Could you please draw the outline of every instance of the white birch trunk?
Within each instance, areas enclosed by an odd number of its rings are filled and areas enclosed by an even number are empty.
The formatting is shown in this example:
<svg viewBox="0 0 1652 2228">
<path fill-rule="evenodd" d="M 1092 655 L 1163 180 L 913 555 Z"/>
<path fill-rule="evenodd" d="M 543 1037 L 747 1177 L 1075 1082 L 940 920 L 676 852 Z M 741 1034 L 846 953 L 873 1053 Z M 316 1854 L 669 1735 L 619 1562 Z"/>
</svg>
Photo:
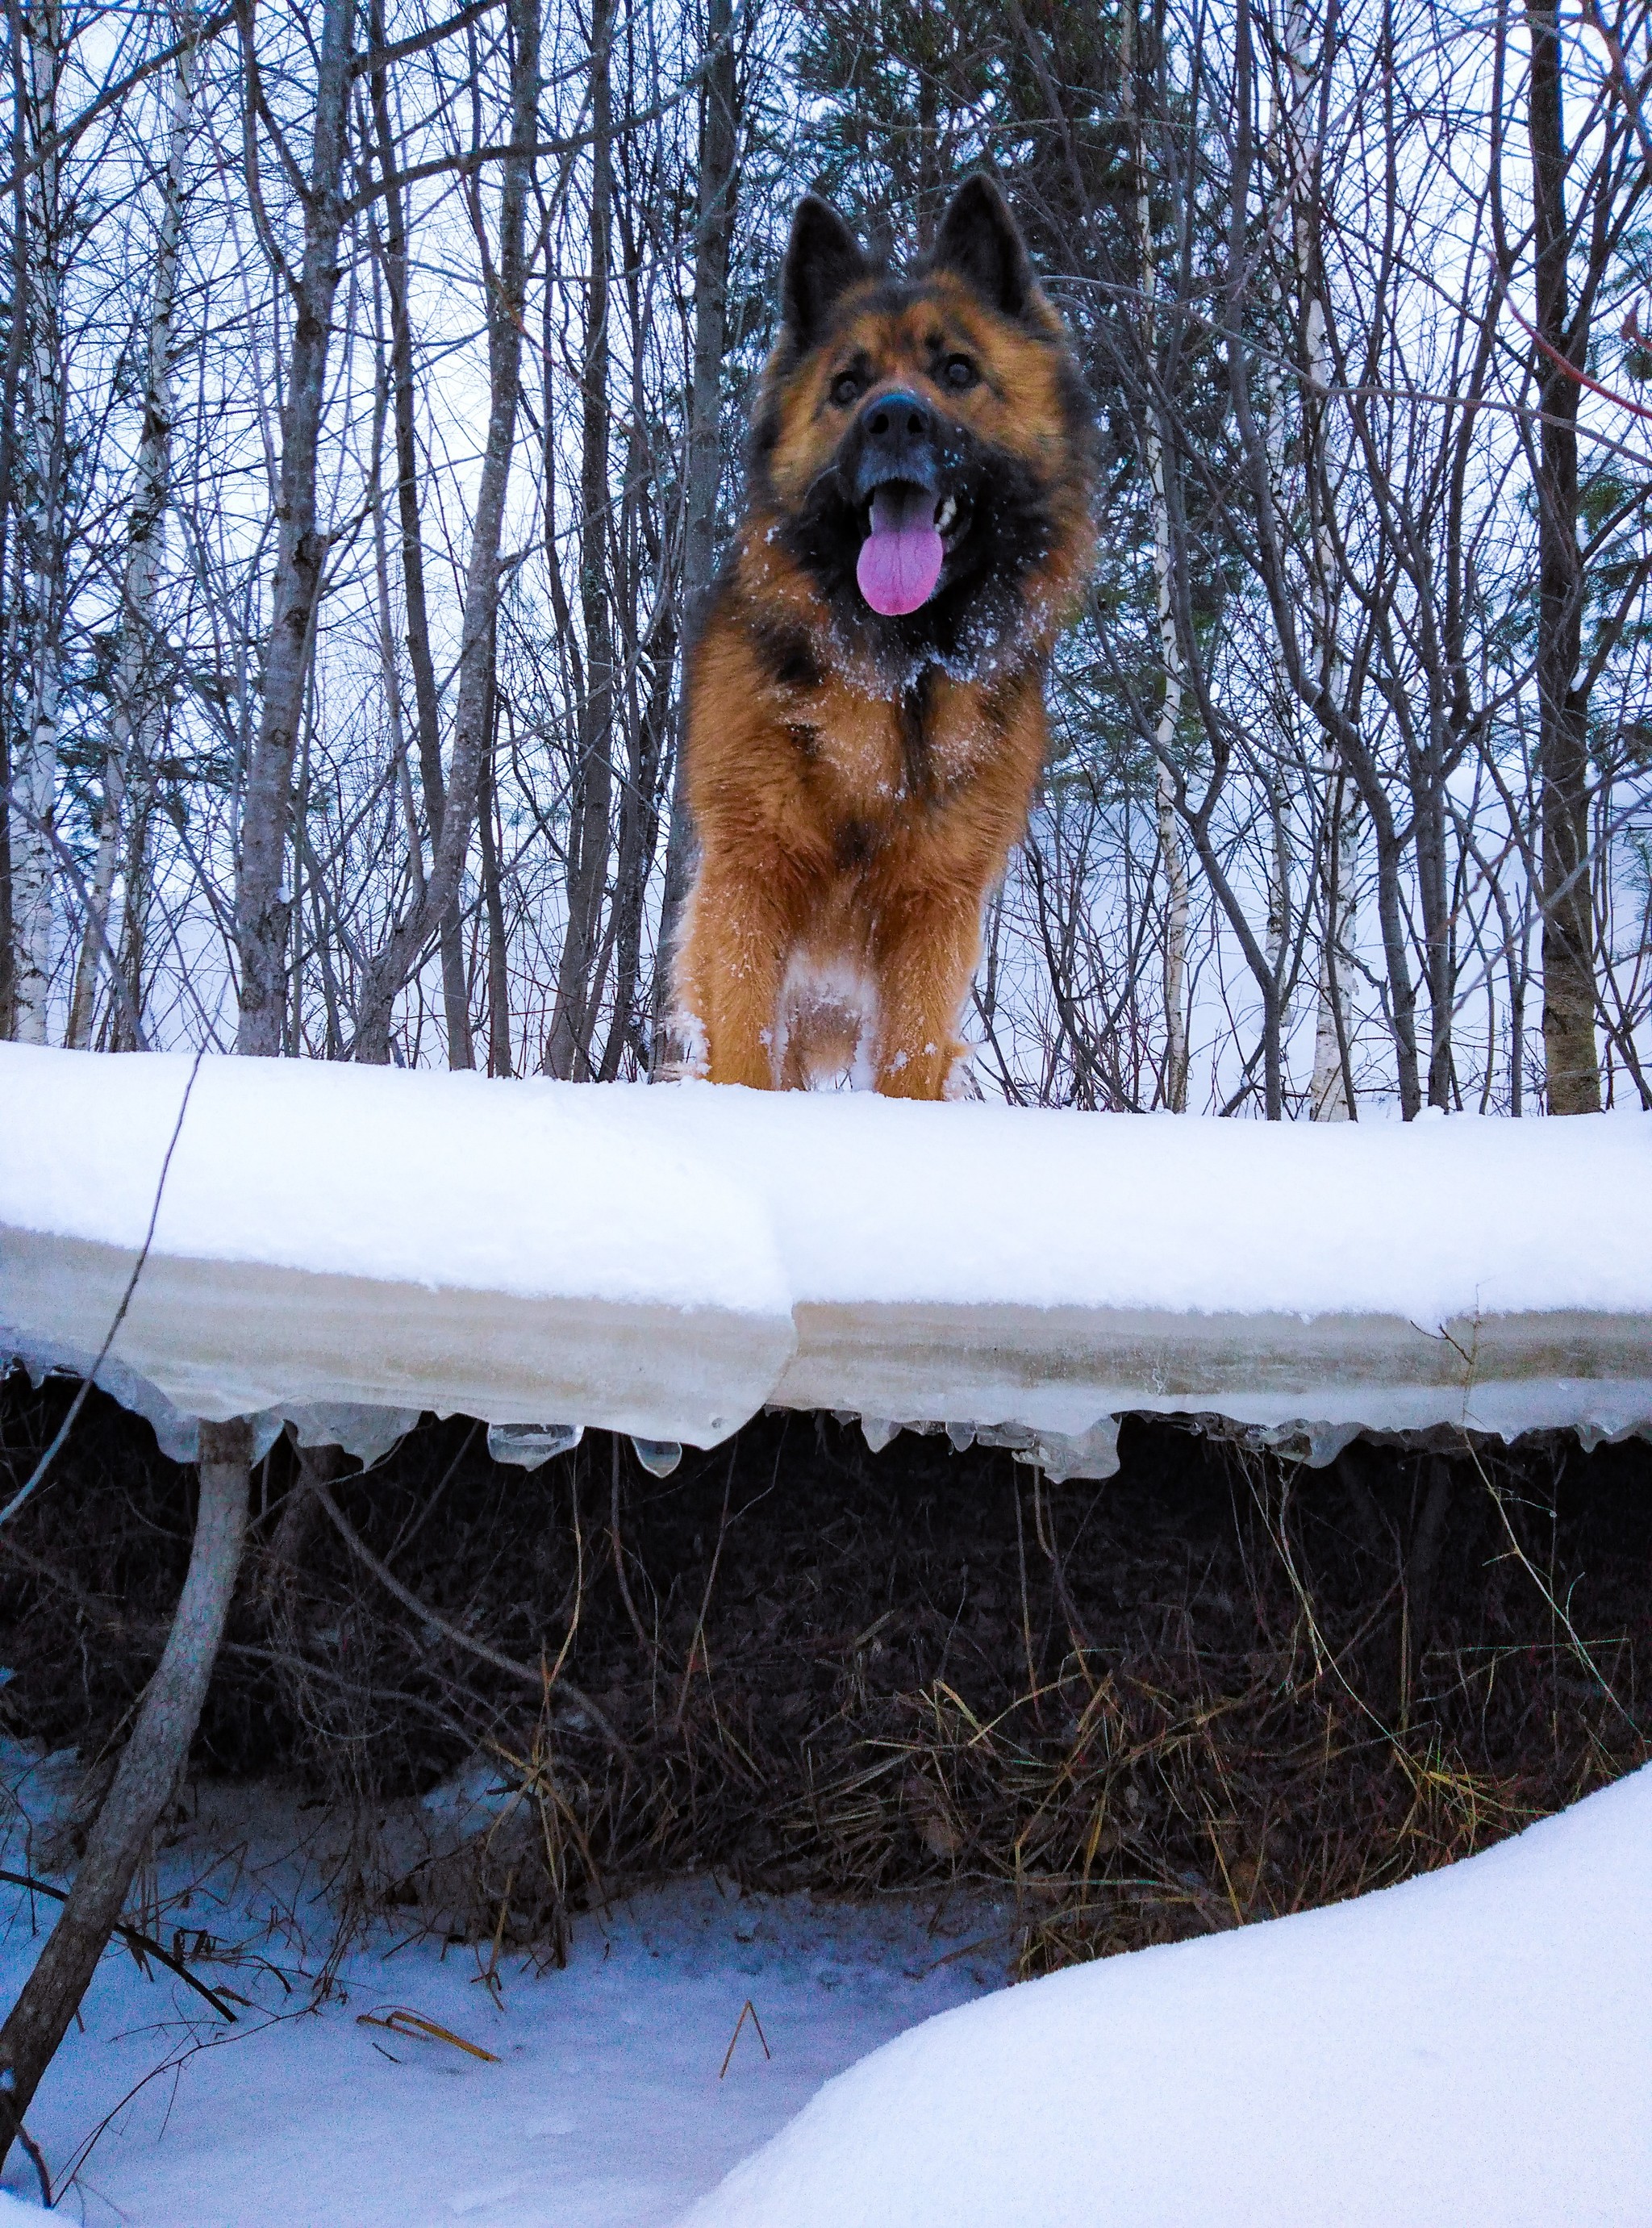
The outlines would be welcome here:
<svg viewBox="0 0 1652 2228">
<path fill-rule="evenodd" d="M 500 547 L 520 399 L 524 296 L 528 266 L 525 219 L 539 125 L 541 0 L 506 0 L 513 54 L 510 149 L 502 175 L 497 272 L 489 317 L 490 412 L 467 566 L 453 731 L 440 828 L 423 890 L 364 967 L 356 1009 L 356 1059 L 387 1066 L 391 1056 L 390 1024 L 394 1001 L 412 977 L 430 932 L 457 899 L 485 782 L 484 755 L 493 747 L 496 625 L 500 585 Z"/>
<path fill-rule="evenodd" d="M 287 875 L 292 777 L 330 537 L 317 523 L 317 471 L 335 300 L 343 269 L 338 248 L 344 221 L 343 189 L 356 11 L 350 0 L 324 0 L 317 12 L 316 101 L 308 188 L 304 202 L 304 248 L 294 295 L 275 509 L 279 535 L 261 675 L 261 701 L 241 797 L 235 918 L 240 970 L 237 1050 L 246 1056 L 279 1056 L 288 1004 L 286 955 L 292 902 Z"/>
<path fill-rule="evenodd" d="M 1268 784 L 1270 841 L 1265 951 L 1276 980 L 1282 980 L 1290 942 L 1293 900 L 1288 805 L 1280 780 L 1277 778 Z M 1281 1028 L 1283 1034 L 1287 1017 L 1282 1010 Z"/>
<path fill-rule="evenodd" d="M 1331 473 L 1326 400 L 1331 389 L 1334 368 L 1323 278 L 1321 217 L 1316 190 L 1316 111 L 1325 60 L 1322 38 L 1301 0 L 1290 0 L 1284 28 L 1290 89 L 1283 124 L 1284 200 L 1302 316 L 1303 494 L 1311 509 L 1313 564 L 1307 599 L 1323 685 L 1333 703 L 1342 703 L 1346 678 L 1338 640 L 1334 586 L 1335 552 L 1329 509 Z M 1309 1092 L 1310 1114 L 1316 1120 L 1350 1119 L 1353 1111 L 1348 1091 L 1348 995 L 1358 883 L 1359 823 L 1357 797 L 1334 745 L 1327 741 L 1321 752 L 1322 867 L 1328 894 L 1316 983 L 1315 1061 Z"/>
<path fill-rule="evenodd" d="M 1186 1009 L 1187 948 L 1189 910 L 1188 882 L 1175 811 L 1174 779 L 1162 757 L 1157 770 L 1156 795 L 1159 849 L 1167 882 L 1163 988 L 1166 1020 L 1165 1102 L 1171 1111 L 1185 1111 L 1188 1076 L 1188 1025 Z M 1149 435 L 1148 458 L 1154 495 L 1156 586 L 1164 688 L 1156 738 L 1162 752 L 1172 748 L 1179 721 L 1183 687 L 1180 648 L 1176 635 L 1170 585 L 1171 567 L 1168 510 L 1164 495 L 1162 446 L 1156 430 Z"/>
<path fill-rule="evenodd" d="M 707 48 L 699 167 L 690 399 L 684 449 L 685 512 L 680 640 L 687 649 L 698 636 L 715 576 L 717 514 L 721 464 L 720 394 L 727 348 L 729 265 L 739 189 L 739 97 L 732 0 L 707 0 Z M 692 1070 L 693 1059 L 678 1017 L 671 1013 L 670 978 L 684 903 L 693 875 L 695 842 L 688 801 L 685 753 L 679 738 L 674 767 L 656 973 L 655 1051 L 650 1079 L 666 1080 Z"/>
<path fill-rule="evenodd" d="M 54 829 L 57 777 L 63 553 L 61 496 L 63 400 L 61 339 L 61 266 L 58 161 L 54 153 L 57 93 L 64 61 L 61 0 L 33 0 L 22 16 L 25 144 L 33 166 L 24 190 L 24 216 L 33 284 L 28 305 L 29 338 L 21 440 L 22 612 L 28 697 L 20 764 L 13 771 L 18 804 L 12 808 L 16 1034 L 22 1042 L 46 1042 L 54 928 Z"/>
<path fill-rule="evenodd" d="M 1327 864 L 1326 935 L 1322 942 L 1319 971 L 1314 1070 L 1310 1092 L 1310 1112 L 1316 1120 L 1349 1119 L 1352 1112 L 1344 1052 L 1349 1042 L 1348 976 L 1355 924 L 1355 906 L 1359 863 L 1359 816 L 1352 788 L 1341 773 L 1339 753 L 1329 749 L 1322 757 L 1321 771 L 1326 819 L 1322 849 Z"/>
<path fill-rule="evenodd" d="M 89 1041 L 99 966 L 105 949 L 125 796 L 132 780 L 147 783 L 159 740 L 162 706 L 155 683 L 153 654 L 157 589 L 163 554 L 171 451 L 173 324 L 182 219 L 184 167 L 192 122 L 195 51 L 193 43 L 182 47 L 175 64 L 163 200 L 153 278 L 144 407 L 123 586 L 121 635 L 97 852 L 66 1040 L 76 1047 Z M 125 900 L 130 906 L 136 894 L 129 877 Z"/>
<path fill-rule="evenodd" d="M 1173 600 L 1172 545 L 1157 411 L 1149 400 L 1145 440 L 1153 520 L 1156 606 L 1163 688 L 1156 733 L 1158 764 L 1156 796 L 1159 851 L 1166 880 L 1163 989 L 1167 1034 L 1162 1095 L 1169 1111 L 1185 1111 L 1188 1074 L 1186 996 L 1188 885 L 1175 810 L 1175 786 L 1166 757 L 1174 751 L 1185 683 Z M 1155 347 L 1156 278 L 1143 140 L 1135 112 L 1135 9 L 1125 11 L 1124 97 L 1134 123 L 1133 153 L 1137 181 L 1135 220 L 1140 272 L 1143 353 L 1150 362 Z"/>
</svg>

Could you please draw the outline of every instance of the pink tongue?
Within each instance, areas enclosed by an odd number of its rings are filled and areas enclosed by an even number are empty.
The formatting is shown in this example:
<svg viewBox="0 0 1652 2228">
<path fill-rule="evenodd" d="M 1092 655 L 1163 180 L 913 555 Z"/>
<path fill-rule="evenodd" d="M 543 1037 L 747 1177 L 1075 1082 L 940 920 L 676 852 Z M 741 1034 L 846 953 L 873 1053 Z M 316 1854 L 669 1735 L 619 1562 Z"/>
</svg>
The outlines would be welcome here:
<svg viewBox="0 0 1652 2228">
<path fill-rule="evenodd" d="M 874 611 L 884 616 L 905 615 L 919 608 L 934 592 L 945 555 L 941 538 L 933 523 L 934 497 L 919 488 L 897 483 L 877 489 L 873 497 L 870 530 L 858 556 L 857 578 L 861 594 Z"/>
</svg>

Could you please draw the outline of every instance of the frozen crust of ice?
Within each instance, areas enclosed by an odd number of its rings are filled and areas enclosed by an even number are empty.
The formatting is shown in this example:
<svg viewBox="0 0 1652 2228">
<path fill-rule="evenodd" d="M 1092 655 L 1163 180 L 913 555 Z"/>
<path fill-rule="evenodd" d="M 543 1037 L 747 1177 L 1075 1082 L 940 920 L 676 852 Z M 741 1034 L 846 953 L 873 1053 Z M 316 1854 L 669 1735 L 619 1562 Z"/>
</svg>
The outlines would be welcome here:
<svg viewBox="0 0 1652 2228">
<path fill-rule="evenodd" d="M 184 1416 L 361 1409 L 464 1411 L 493 1423 L 601 1425 L 656 1440 L 713 1444 L 768 1400 L 890 1419 L 1026 1428 L 1079 1440 L 1105 1417 L 1136 1408 L 1216 1412 L 1255 1425 L 1410 1429 L 1445 1423 L 1502 1432 L 1563 1424 L 1613 1437 L 1652 1419 L 1652 1117 L 1277 1125 L 680 1086 L 578 1085 L 304 1062 L 208 1059 L 200 1064 L 157 1216 L 154 1245 L 111 1360 Z M 180 1055 L 106 1056 L 3 1045 L 0 1046 L 0 1339 L 36 1362 L 96 1354 L 141 1245 L 193 1063 Z"/>
<path fill-rule="evenodd" d="M 685 2216 L 683 2228 L 1139 2228 L 1139 2223 L 1221 2223 L 1221 2228 L 1604 2228 L 1652 2220 L 1652 1769 L 1646 1769 L 1482 1855 L 1342 1905 L 1078 1968 L 930 2019 L 836 2078 L 784 2130 Z"/>
</svg>

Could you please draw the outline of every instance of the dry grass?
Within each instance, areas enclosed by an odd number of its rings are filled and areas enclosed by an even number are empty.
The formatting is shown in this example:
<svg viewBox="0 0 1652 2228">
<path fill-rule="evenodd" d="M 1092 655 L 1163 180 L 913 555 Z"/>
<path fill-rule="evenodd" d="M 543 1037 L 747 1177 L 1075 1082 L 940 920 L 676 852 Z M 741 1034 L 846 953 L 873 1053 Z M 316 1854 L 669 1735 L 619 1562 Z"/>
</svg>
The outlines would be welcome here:
<svg viewBox="0 0 1652 2228">
<path fill-rule="evenodd" d="M 906 1435 L 874 1458 L 854 1428 L 800 1417 L 765 1418 L 661 1484 L 600 1435 L 535 1476 L 497 1469 L 464 1425 L 425 1426 L 372 1478 L 333 1477 L 328 1489 L 370 1561 L 349 1551 L 288 1448 L 261 1476 L 255 1549 L 202 1737 L 202 1769 L 285 1776 L 358 1821 L 340 1900 L 482 1944 L 564 1956 L 570 1913 L 634 1885 L 715 1866 L 753 1885 L 852 1896 L 995 1890 L 1012 1913 L 1002 1950 L 1023 1973 L 1338 1899 L 1463 1855 L 1645 1759 L 1636 1681 L 1651 1638 L 1652 1450 L 1354 1448 L 1320 1474 L 1167 1424 L 1126 1425 L 1117 1481 L 1053 1489 L 1002 1454 Z M 113 1741 L 152 1661 L 187 1550 L 189 1479 L 161 1461 L 143 1428 L 99 1400 L 80 1419 L 67 1466 L 0 1549 L 0 1643 L 21 1674 L 0 1693 L 12 1730 L 92 1751 Z M 479 1824 L 408 1835 L 409 1798 L 469 1762 L 497 1789 Z M 13 1385 L 0 1417 L 13 1469 L 53 1426 L 63 1394 Z"/>
</svg>

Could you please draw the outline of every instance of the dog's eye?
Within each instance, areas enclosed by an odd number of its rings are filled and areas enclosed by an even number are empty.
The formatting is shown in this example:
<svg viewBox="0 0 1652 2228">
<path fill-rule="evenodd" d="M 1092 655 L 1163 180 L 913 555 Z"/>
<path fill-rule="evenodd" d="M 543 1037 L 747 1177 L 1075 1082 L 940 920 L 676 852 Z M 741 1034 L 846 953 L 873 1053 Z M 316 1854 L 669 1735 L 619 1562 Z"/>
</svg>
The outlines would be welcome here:
<svg viewBox="0 0 1652 2228">
<path fill-rule="evenodd" d="M 976 368 L 970 358 L 962 355 L 953 355 L 947 359 L 943 368 L 943 379 L 945 385 L 955 391 L 964 391 L 976 383 L 979 376 Z"/>
<path fill-rule="evenodd" d="M 830 397 L 834 404 L 840 407 L 847 407 L 858 399 L 861 390 L 860 379 L 854 372 L 845 372 L 838 375 L 831 384 Z"/>
</svg>

